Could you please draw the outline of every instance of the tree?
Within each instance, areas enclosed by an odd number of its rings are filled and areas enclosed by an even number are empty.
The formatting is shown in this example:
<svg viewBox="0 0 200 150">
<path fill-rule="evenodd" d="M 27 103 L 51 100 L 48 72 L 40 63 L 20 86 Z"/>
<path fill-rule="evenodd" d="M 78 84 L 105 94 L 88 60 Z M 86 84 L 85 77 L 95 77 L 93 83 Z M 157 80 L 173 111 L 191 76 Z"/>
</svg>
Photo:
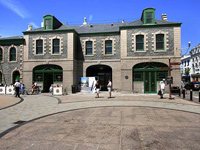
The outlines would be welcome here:
<svg viewBox="0 0 200 150">
<path fill-rule="evenodd" d="M 188 76 L 189 76 L 190 73 L 190 69 L 192 68 L 185 68 L 185 75 Z"/>
</svg>

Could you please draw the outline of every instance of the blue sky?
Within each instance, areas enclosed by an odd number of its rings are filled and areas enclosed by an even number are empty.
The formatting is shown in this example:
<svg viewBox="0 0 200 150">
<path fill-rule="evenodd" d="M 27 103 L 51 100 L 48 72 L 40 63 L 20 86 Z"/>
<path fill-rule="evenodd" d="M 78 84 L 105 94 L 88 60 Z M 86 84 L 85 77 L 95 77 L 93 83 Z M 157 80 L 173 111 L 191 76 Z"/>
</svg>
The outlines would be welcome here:
<svg viewBox="0 0 200 150">
<path fill-rule="evenodd" d="M 18 35 L 23 35 L 22 31 L 27 30 L 29 24 L 32 24 L 34 29 L 40 27 L 43 20 L 43 16 L 47 14 L 53 15 L 59 20 L 64 23 L 71 25 L 81 25 L 83 22 L 85 16 L 92 24 L 101 23 L 115 23 L 123 19 L 127 22 L 136 21 L 134 20 L 140 19 L 143 9 L 148 7 L 152 7 L 156 9 L 156 19 L 161 19 L 161 14 L 166 13 L 169 21 L 178 22 L 183 23 L 181 29 L 181 42 L 182 48 L 187 47 L 189 41 L 191 41 L 191 48 L 195 46 L 200 43 L 200 16 L 199 18 L 200 10 L 199 8 L 200 4 L 200 0 L 164 0 L 166 1 L 158 0 L 103 0 L 40 0 L 0 0 L 0 33 L 1 37 L 13 36 Z M 183 54 L 187 51 L 183 50 Z"/>
</svg>

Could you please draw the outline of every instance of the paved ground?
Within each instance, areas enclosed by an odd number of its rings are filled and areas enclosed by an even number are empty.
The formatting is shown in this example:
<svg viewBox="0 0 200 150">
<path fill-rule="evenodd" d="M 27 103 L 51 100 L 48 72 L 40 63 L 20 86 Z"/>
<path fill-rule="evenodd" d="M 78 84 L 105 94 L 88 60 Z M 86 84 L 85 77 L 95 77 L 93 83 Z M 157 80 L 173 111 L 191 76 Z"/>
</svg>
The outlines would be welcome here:
<svg viewBox="0 0 200 150">
<path fill-rule="evenodd" d="M 20 102 L 22 100 L 19 98 L 15 98 L 14 96 L 10 95 L 5 95 L 7 96 L 0 95 L 0 109 L 2 109 L 8 107 L 12 105 L 14 105 Z"/>
<path fill-rule="evenodd" d="M 107 93 L 101 93 L 101 98 L 94 98 L 95 95 L 84 93 L 78 93 L 65 96 L 57 96 L 57 99 L 48 94 L 25 96 L 23 102 L 14 106 L 0 110 L 0 132 L 2 137 L 0 139 L 0 149 L 19 150 L 27 149 L 32 150 L 46 149 L 51 150 L 57 149 L 84 150 L 114 150 L 153 149 L 199 150 L 200 145 L 199 141 L 200 137 L 200 130 L 199 126 L 200 122 L 200 106 L 199 104 L 177 98 L 174 100 L 167 99 L 167 95 L 165 95 L 166 99 L 159 99 L 157 95 L 134 94 L 127 94 L 113 93 L 113 98 L 109 99 L 107 97 Z M 26 121 L 25 124 L 11 130 L 7 130 L 17 126 L 13 123 L 18 121 Z M 51 115 L 38 119 L 32 120 L 46 115 Z M 0 99 L 4 98 L 0 95 Z"/>
</svg>

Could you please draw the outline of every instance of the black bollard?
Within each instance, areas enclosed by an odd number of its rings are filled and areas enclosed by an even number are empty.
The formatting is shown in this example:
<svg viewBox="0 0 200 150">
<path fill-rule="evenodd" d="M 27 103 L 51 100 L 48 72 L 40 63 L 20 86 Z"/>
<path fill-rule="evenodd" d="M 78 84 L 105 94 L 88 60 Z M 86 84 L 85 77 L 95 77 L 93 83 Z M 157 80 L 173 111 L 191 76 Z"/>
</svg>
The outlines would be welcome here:
<svg viewBox="0 0 200 150">
<path fill-rule="evenodd" d="M 192 89 L 190 89 L 190 101 L 194 100 L 193 99 L 192 93 L 193 95 Z"/>
<path fill-rule="evenodd" d="M 200 101 L 200 89 L 199 91 L 199 103 Z"/>
<path fill-rule="evenodd" d="M 183 94 L 183 100 L 185 97 L 185 89 L 182 90 Z"/>
</svg>

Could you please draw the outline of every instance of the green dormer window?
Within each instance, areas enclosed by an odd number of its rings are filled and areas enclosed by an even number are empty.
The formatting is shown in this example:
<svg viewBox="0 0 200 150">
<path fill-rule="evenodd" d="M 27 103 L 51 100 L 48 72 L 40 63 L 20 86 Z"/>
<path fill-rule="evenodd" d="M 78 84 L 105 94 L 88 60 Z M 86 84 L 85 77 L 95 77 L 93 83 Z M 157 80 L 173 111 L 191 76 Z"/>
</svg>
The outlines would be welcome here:
<svg viewBox="0 0 200 150">
<path fill-rule="evenodd" d="M 44 30 L 52 30 L 53 28 L 53 16 L 49 15 L 45 15 L 47 16 L 44 16 Z"/>
<path fill-rule="evenodd" d="M 141 18 L 144 24 L 155 24 L 155 9 L 153 8 L 147 8 L 143 10 L 142 18 Z"/>
</svg>

